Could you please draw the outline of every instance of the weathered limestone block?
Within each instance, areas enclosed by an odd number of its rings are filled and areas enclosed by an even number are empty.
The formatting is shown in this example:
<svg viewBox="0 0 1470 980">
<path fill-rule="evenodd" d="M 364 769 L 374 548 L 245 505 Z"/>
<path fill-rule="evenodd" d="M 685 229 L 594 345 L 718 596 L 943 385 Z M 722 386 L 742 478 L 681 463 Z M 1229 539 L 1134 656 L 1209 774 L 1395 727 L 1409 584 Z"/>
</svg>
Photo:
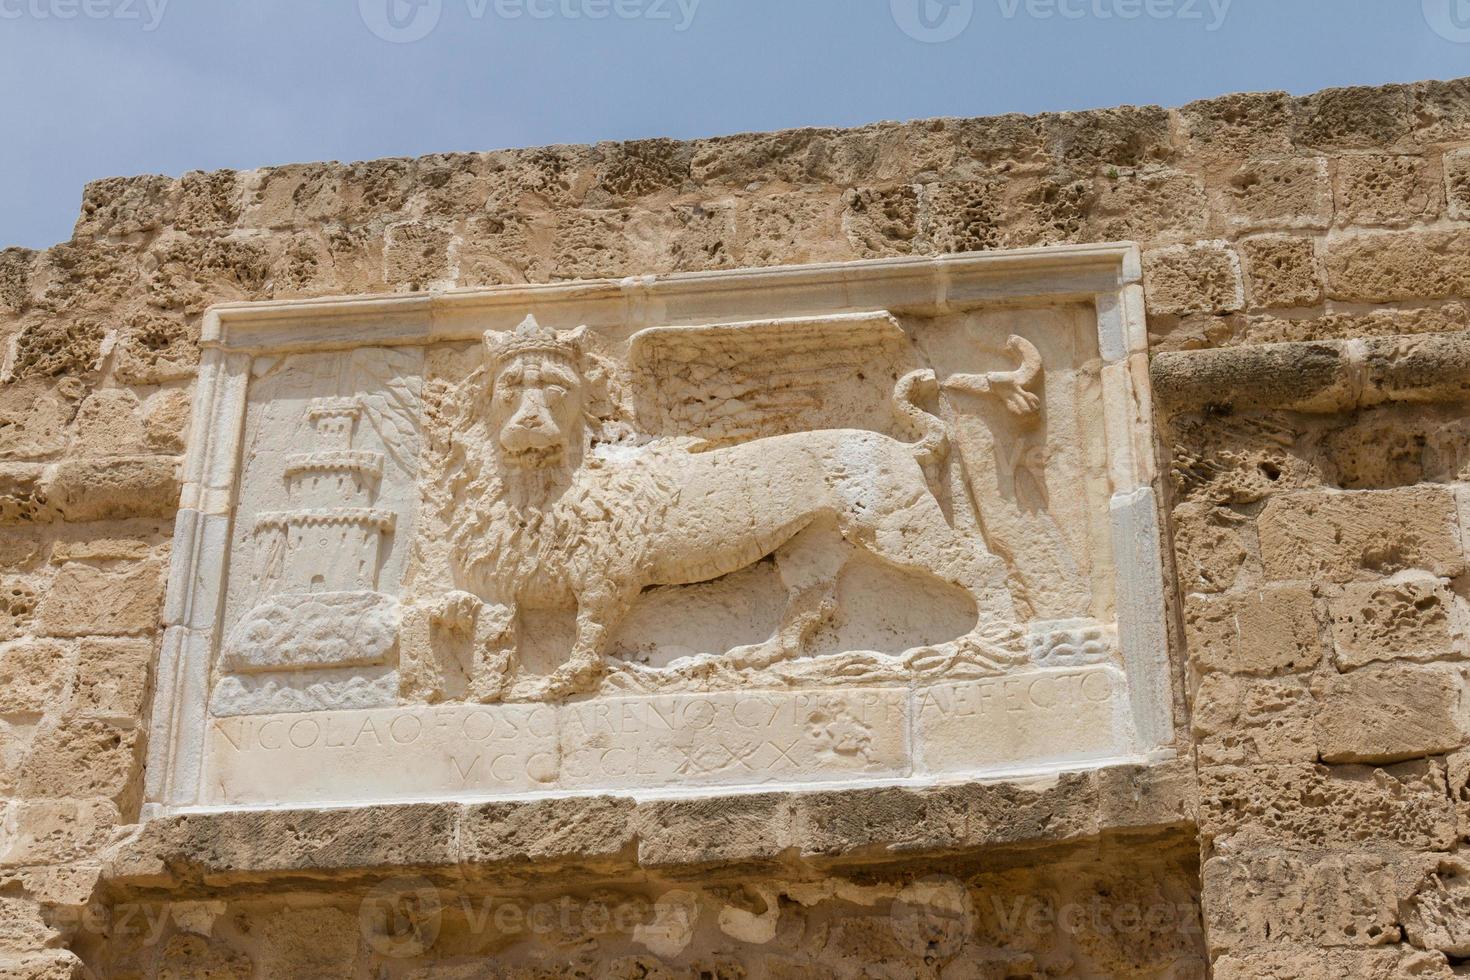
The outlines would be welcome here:
<svg viewBox="0 0 1470 980">
<path fill-rule="evenodd" d="M 25 952 L 8 955 L 0 953 L 0 980 L 85 980 L 90 974 L 76 955 L 67 950 L 53 949 L 37 952 Z"/>
<path fill-rule="evenodd" d="M 1460 671 L 1450 667 L 1382 664 L 1331 677 L 1318 684 L 1317 738 L 1323 760 L 1330 763 L 1389 763 L 1453 751 L 1470 739 L 1465 695 L 1465 678 Z"/>
<path fill-rule="evenodd" d="M 0 831 L 0 867 L 21 867 L 74 862 L 92 857 L 106 845 L 120 821 L 119 810 L 112 800 L 35 799 L 15 801 L 6 812 Z"/>
<path fill-rule="evenodd" d="M 1291 97 L 1283 92 L 1234 94 L 1190 103 L 1177 110 L 1187 152 L 1213 158 L 1268 157 L 1288 154 L 1291 149 Z"/>
<path fill-rule="evenodd" d="M 1244 294 L 1238 255 L 1224 243 L 1202 243 L 1190 246 L 1181 245 L 1149 252 L 1145 257 L 1145 282 L 1150 312 L 1158 314 L 1223 313 L 1237 311 L 1244 307 Z"/>
<path fill-rule="evenodd" d="M 199 355 L 197 322 L 174 315 L 167 315 L 151 309 L 135 313 L 126 321 L 115 349 L 115 373 L 118 380 L 126 384 L 137 385 L 159 384 L 191 377 L 198 366 Z"/>
<path fill-rule="evenodd" d="M 1365 303 L 1452 298 L 1470 296 L 1470 230 L 1458 229 L 1362 233 L 1329 240 L 1326 255 L 1329 299 Z"/>
<path fill-rule="evenodd" d="M 1173 515 L 1175 556 L 1181 588 L 1187 592 L 1225 592 L 1242 580 L 1250 581 L 1260 576 L 1259 560 L 1252 555 L 1254 527 L 1249 519 L 1230 510 L 1207 502 L 1190 502 L 1176 508 Z"/>
<path fill-rule="evenodd" d="M 240 217 L 242 187 L 240 174 L 232 170 L 221 170 L 212 172 L 194 171 L 183 174 L 178 181 L 179 193 L 173 216 L 173 227 L 189 232 L 226 231 L 234 227 Z"/>
<path fill-rule="evenodd" d="M 964 794 L 918 794 L 897 790 L 873 790 L 856 797 L 839 793 L 805 795 L 798 800 L 795 818 L 797 839 L 803 853 L 835 856 L 881 844 L 894 851 L 944 850 L 963 845 L 970 817 L 964 804 Z M 1055 830 L 1059 838 L 1087 834 L 1094 815 L 1082 806 L 1071 812 L 1046 806 L 1041 799 L 1018 800 L 1017 820 L 1028 824 L 1029 811 L 1045 809 L 1058 821 Z"/>
<path fill-rule="evenodd" d="M 30 629 L 40 597 L 40 591 L 33 582 L 18 576 L 0 576 L 0 641 L 9 640 L 25 633 Z"/>
<path fill-rule="evenodd" d="M 1330 603 L 1336 662 L 1341 670 L 1351 670 L 1377 661 L 1400 660 L 1430 661 L 1457 656 L 1456 645 L 1462 630 L 1458 599 L 1447 580 L 1424 576 L 1406 576 L 1382 582 L 1350 583 Z"/>
<path fill-rule="evenodd" d="M 211 980 L 250 980 L 254 975 L 254 965 L 248 955 L 221 942 L 212 941 L 205 937 L 191 934 L 180 934 L 169 939 L 160 954 L 157 970 L 158 980 L 195 980 L 202 977 Z"/>
<path fill-rule="evenodd" d="M 1212 766 L 1275 763 L 1315 762 L 1319 756 L 1314 715 L 1318 707 L 1305 678 L 1295 677 L 1261 679 L 1212 674 L 1201 680 L 1194 694 L 1192 719 L 1200 765 Z"/>
<path fill-rule="evenodd" d="M 1256 315 L 1247 317 L 1244 330 L 1231 338 L 1230 344 L 1251 345 L 1389 336 L 1425 333 L 1462 332 L 1470 327 L 1470 315 L 1463 304 L 1452 302 L 1429 308 L 1373 310 L 1361 313 L 1330 313 L 1306 319 L 1285 318 L 1272 315 Z"/>
<path fill-rule="evenodd" d="M 1318 270 L 1315 245 L 1312 239 L 1278 235 L 1269 235 L 1247 239 L 1239 245 L 1248 273 L 1251 306 L 1255 308 L 1278 308 L 1314 306 L 1322 300 L 1323 288 Z"/>
<path fill-rule="evenodd" d="M 45 459 L 59 454 L 66 449 L 67 429 L 76 415 L 79 402 L 86 392 L 85 385 L 73 378 L 64 378 L 55 383 L 40 379 L 21 380 L 0 385 L 0 460 Z"/>
<path fill-rule="evenodd" d="M 30 305 L 30 273 L 37 253 L 31 250 L 14 247 L 0 248 L 0 307 L 14 314 L 24 313 Z"/>
<path fill-rule="evenodd" d="M 1018 188 L 1013 185 L 1014 230 L 1006 238 L 1007 247 L 1039 246 L 1073 243 L 1079 240 L 1092 197 L 1089 183 L 1079 180 L 1063 180 L 1045 176 Z"/>
<path fill-rule="evenodd" d="M 1364 399 L 1377 401 L 1389 398 L 1406 401 L 1459 401 L 1470 395 L 1470 379 L 1466 376 L 1470 367 L 1470 334 L 1455 333 L 1367 339 L 1363 345 Z"/>
<path fill-rule="evenodd" d="M 162 603 L 163 569 L 157 561 L 143 561 L 115 570 L 73 561 L 62 566 L 41 601 L 37 610 L 37 627 L 44 635 L 65 637 L 84 636 L 137 636 L 154 633 L 159 627 Z"/>
<path fill-rule="evenodd" d="M 1462 142 L 1470 138 L 1470 113 L 1467 109 L 1467 99 L 1470 95 L 1470 82 L 1463 78 L 1444 80 L 1428 80 L 1412 85 L 1415 113 L 1413 139 L 1425 145 Z"/>
<path fill-rule="evenodd" d="M 1379 225 L 1399 226 L 1430 219 L 1438 215 L 1442 207 L 1441 187 L 1424 157 L 1381 154 L 1348 154 L 1339 159 L 1337 175 L 1337 219 L 1340 224 L 1364 226 Z"/>
<path fill-rule="evenodd" d="M 288 811 L 278 810 L 250 811 L 149 821 L 138 839 L 110 855 L 109 870 L 112 875 L 144 886 L 176 884 L 175 873 L 182 869 L 207 881 L 223 883 L 234 879 L 243 867 L 260 874 L 308 875 L 339 872 L 404 871 L 458 865 L 461 852 L 458 836 L 461 808 L 449 803 L 333 810 Z"/>
<path fill-rule="evenodd" d="M 1170 112 L 1157 106 L 1134 107 L 1123 106 L 1117 108 L 1049 114 L 1040 117 L 1051 153 L 1058 162 L 1075 166 L 1140 167 L 1150 163 L 1165 162 L 1173 156 Z"/>
<path fill-rule="evenodd" d="M 589 202 L 597 206 L 591 195 L 599 192 L 621 202 L 628 202 L 664 191 L 679 189 L 690 177 L 693 148 L 691 144 L 668 139 L 648 139 L 598 144 L 597 148 L 602 157 L 594 172 L 596 184 L 589 194 Z"/>
<path fill-rule="evenodd" d="M 1195 410 L 1205 405 L 1237 410 L 1287 407 L 1305 410 L 1330 410 L 1351 402 L 1355 394 L 1349 372 L 1350 354 L 1337 344 L 1322 342 L 1160 353 L 1151 358 L 1150 367 L 1156 404 L 1163 410 Z"/>
<path fill-rule="evenodd" d="M 1394 944 L 1402 940 L 1393 860 L 1380 855 L 1328 853 L 1297 854 L 1271 851 L 1216 857 L 1206 861 L 1203 871 L 1206 924 L 1213 953 L 1252 953 L 1277 942 L 1324 947 L 1371 947 Z"/>
<path fill-rule="evenodd" d="M 844 195 L 843 229 L 856 254 L 865 258 L 884 257 L 914 253 L 914 241 L 919 232 L 919 189 L 912 184 L 890 188 L 853 188 Z"/>
<path fill-rule="evenodd" d="M 450 260 L 449 251 L 452 235 L 448 230 L 420 222 L 391 225 L 387 230 L 384 250 L 385 278 L 398 289 L 414 292 L 449 283 Z"/>
<path fill-rule="evenodd" d="M 0 792 L 11 798 L 15 796 L 19 775 L 32 746 L 37 725 L 33 719 L 22 717 L 8 721 L 0 720 Z"/>
<path fill-rule="evenodd" d="M 737 264 L 754 267 L 809 262 L 842 260 L 852 257 L 852 247 L 842 230 L 843 202 L 840 196 L 814 191 L 794 191 L 743 199 L 736 213 L 735 255 Z"/>
<path fill-rule="evenodd" d="M 66 644 L 53 641 L 26 639 L 0 646 L 0 714 L 41 714 L 60 706 L 60 700 L 74 669 L 73 654 Z"/>
<path fill-rule="evenodd" d="M 1424 980 L 1450 980 L 1455 975 L 1444 955 L 1401 948 L 1390 950 L 1357 951 L 1337 950 L 1322 951 L 1305 949 L 1227 955 L 1214 962 L 1214 980 L 1341 980 L 1349 977 L 1355 980 L 1408 980 L 1415 977 Z"/>
<path fill-rule="evenodd" d="M 77 672 L 77 683 L 71 709 L 73 713 L 122 721 L 142 717 L 155 643 L 150 639 L 123 639 L 88 637 L 81 640 Z"/>
<path fill-rule="evenodd" d="M 135 729 L 118 727 L 103 721 L 76 718 L 45 726 L 38 731 L 34 746 L 19 776 L 18 792 L 24 798 L 106 798 L 119 803 L 134 790 L 141 734 Z"/>
<path fill-rule="evenodd" d="M 692 142 L 691 177 L 698 184 L 744 186 L 757 181 L 779 181 L 796 184 L 804 184 L 824 179 L 832 139 L 839 131 L 807 128 L 767 133 L 732 135 L 699 140 Z"/>
<path fill-rule="evenodd" d="M 559 213 L 556 218 L 556 231 L 550 268 L 550 279 L 557 280 L 615 278 L 630 274 L 643 264 L 633 257 L 641 236 L 634 229 L 632 223 L 643 219 L 640 213 L 624 208 Z"/>
<path fill-rule="evenodd" d="M 1093 197 L 1083 229 L 1083 239 L 1095 241 L 1143 241 L 1154 242 L 1191 241 L 1203 237 L 1207 231 L 1209 210 L 1203 184 L 1198 177 L 1181 171 L 1164 170 L 1102 176 L 1094 180 Z"/>
<path fill-rule="evenodd" d="M 1232 505 L 1250 505 L 1274 494 L 1322 486 L 1326 481 L 1312 444 L 1300 438 L 1297 423 L 1278 414 L 1224 414 L 1209 410 L 1174 416 L 1169 425 L 1172 444 L 1171 474 L 1177 492 L 1185 499 Z"/>
<path fill-rule="evenodd" d="M 1414 884 L 1410 894 L 1402 904 L 1403 931 L 1408 941 L 1420 948 L 1439 951 L 1457 958 L 1470 957 L 1470 866 L 1462 858 L 1444 856 Z"/>
<path fill-rule="evenodd" d="M 644 867 L 731 862 L 776 862 L 779 854 L 796 841 L 796 804 L 787 794 L 753 794 L 734 799 L 710 800 L 651 801 L 638 807 L 634 816 L 638 863 Z"/>
<path fill-rule="evenodd" d="M 74 232 L 80 236 L 104 235 L 125 236 L 140 232 L 156 231 L 171 219 L 171 208 L 177 193 L 177 182 L 164 176 L 148 175 L 135 177 L 115 177 L 90 182 L 84 187 L 80 216 Z"/>
<path fill-rule="evenodd" d="M 1270 498 L 1258 522 L 1262 558 L 1267 578 L 1346 582 L 1390 575 L 1413 568 L 1441 577 L 1456 577 L 1465 571 L 1455 499 L 1449 488 L 1421 486 L 1401 489 L 1346 492 L 1301 492 Z"/>
<path fill-rule="evenodd" d="M 1390 770 L 1348 766 L 1293 765 L 1209 768 L 1201 771 L 1200 829 L 1203 839 L 1220 853 L 1241 853 L 1251 848 L 1274 847 L 1340 850 L 1373 845 L 1395 845 L 1415 850 L 1446 850 L 1456 841 L 1455 815 L 1447 792 L 1444 769 L 1434 763 L 1407 763 Z"/>
<path fill-rule="evenodd" d="M 267 289 L 271 267 L 270 253 L 262 241 L 243 237 L 220 237 L 198 238 L 177 233 L 167 233 L 151 244 L 145 259 L 148 272 L 144 286 L 151 306 L 175 315 L 198 316 L 212 303 L 235 300 L 260 300 L 269 298 Z"/>
<path fill-rule="evenodd" d="M 100 357 L 101 344 L 105 331 L 101 323 L 94 318 L 67 319 L 34 317 L 26 322 L 16 339 L 11 374 L 16 379 L 65 375 L 87 375 L 94 370 Z"/>
<path fill-rule="evenodd" d="M 919 237 L 924 251 L 938 254 L 988 250 L 1003 247 L 1006 241 L 1005 228 L 1017 222 L 1013 216 L 1015 188 L 1007 182 L 991 179 L 972 181 L 950 181 L 923 186 L 921 193 L 925 206 Z"/>
<path fill-rule="evenodd" d="M 1347 418 L 1346 423 L 1329 429 L 1320 435 L 1317 449 L 1327 483 L 1346 490 L 1381 489 L 1410 486 L 1427 481 L 1426 462 L 1431 454 L 1427 444 L 1442 445 L 1444 440 L 1436 435 L 1444 428 L 1438 419 L 1419 419 L 1396 406 L 1361 411 Z"/>
<path fill-rule="evenodd" d="M 1228 214 L 1230 223 L 1237 230 L 1308 229 L 1326 228 L 1331 220 L 1333 202 L 1328 160 L 1321 157 L 1288 157 L 1251 160 L 1240 167 L 1231 178 L 1228 192 L 1219 209 Z"/>
<path fill-rule="evenodd" d="M 45 484 L 46 497 L 62 519 L 71 522 L 115 520 L 138 517 L 168 517 L 176 511 L 179 497 L 178 461 L 175 457 L 155 456 L 107 456 L 109 457 L 68 459 L 61 462 L 49 473 Z"/>
<path fill-rule="evenodd" d="M 1448 152 L 1443 159 L 1445 190 L 1448 201 L 1448 213 L 1451 218 L 1462 220 L 1470 219 L 1470 147 Z"/>
<path fill-rule="evenodd" d="M 1298 145 L 1320 148 L 1347 149 L 1389 147 L 1407 136 L 1413 128 L 1414 91 L 1407 85 L 1390 85 L 1379 87 L 1360 86 L 1329 89 L 1294 100 L 1296 124 L 1295 139 Z"/>
<path fill-rule="evenodd" d="M 74 421 L 72 451 L 76 456 L 110 456 L 147 453 L 142 414 L 142 401 L 133 390 L 126 388 L 100 388 L 92 391 L 80 404 Z"/>
<path fill-rule="evenodd" d="M 1308 582 L 1289 582 L 1270 584 L 1261 589 L 1217 595 L 1192 595 L 1186 600 L 1185 617 L 1190 659 L 1197 670 L 1268 676 L 1310 670 L 1321 659 L 1322 647 L 1313 593 Z"/>
<path fill-rule="evenodd" d="M 635 828 L 630 818 L 636 803 L 624 798 L 543 800 L 529 805 L 491 804 L 467 807 L 457 835 L 465 860 L 477 864 L 500 864 L 551 859 L 575 862 L 609 860 L 636 846 Z"/>
<path fill-rule="evenodd" d="M 185 449 L 192 408 L 192 393 L 186 388 L 161 390 L 148 397 L 143 406 L 144 441 L 148 451 L 172 455 L 182 453 Z"/>
<path fill-rule="evenodd" d="M 57 933 L 45 922 L 38 904 L 27 899 L 16 897 L 0 897 L 0 952 L 27 952 L 36 951 L 53 944 L 58 937 Z"/>
<path fill-rule="evenodd" d="M 961 153 L 972 160 L 988 165 L 1010 163 L 1037 166 L 1047 164 L 1046 119 L 1015 113 L 1002 115 L 969 119 L 948 119 L 941 121 L 947 131 L 952 131 Z M 873 148 L 879 151 L 888 149 L 880 146 Z M 900 155 L 891 149 L 886 154 Z"/>
</svg>

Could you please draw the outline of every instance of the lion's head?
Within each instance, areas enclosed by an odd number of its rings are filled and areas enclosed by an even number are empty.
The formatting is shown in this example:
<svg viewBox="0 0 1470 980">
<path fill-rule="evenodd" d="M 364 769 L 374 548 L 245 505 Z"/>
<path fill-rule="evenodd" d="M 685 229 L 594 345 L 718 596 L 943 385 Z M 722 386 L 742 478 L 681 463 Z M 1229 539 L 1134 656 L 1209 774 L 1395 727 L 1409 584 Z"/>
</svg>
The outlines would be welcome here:
<svg viewBox="0 0 1470 980">
<path fill-rule="evenodd" d="M 512 335 L 489 333 L 485 338 L 490 381 L 487 431 L 504 465 L 511 470 L 574 469 L 580 462 L 586 439 L 588 404 L 582 349 L 585 327 L 563 335 L 541 326 L 530 315 Z"/>
</svg>

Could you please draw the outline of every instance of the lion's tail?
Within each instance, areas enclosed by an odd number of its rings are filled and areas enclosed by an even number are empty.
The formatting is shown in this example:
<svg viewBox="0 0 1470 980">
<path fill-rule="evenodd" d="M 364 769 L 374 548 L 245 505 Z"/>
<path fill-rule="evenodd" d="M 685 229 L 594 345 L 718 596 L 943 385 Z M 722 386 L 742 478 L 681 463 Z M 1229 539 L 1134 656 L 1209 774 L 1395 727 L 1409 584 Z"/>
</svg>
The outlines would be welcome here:
<svg viewBox="0 0 1470 980">
<path fill-rule="evenodd" d="M 918 399 L 937 393 L 937 380 L 933 370 L 921 369 L 909 373 L 899 380 L 894 391 L 894 405 L 898 412 L 918 435 L 918 440 L 913 447 L 915 456 L 919 463 L 926 468 L 940 461 L 947 455 L 949 448 L 949 436 L 943 420 L 919 406 Z"/>
</svg>

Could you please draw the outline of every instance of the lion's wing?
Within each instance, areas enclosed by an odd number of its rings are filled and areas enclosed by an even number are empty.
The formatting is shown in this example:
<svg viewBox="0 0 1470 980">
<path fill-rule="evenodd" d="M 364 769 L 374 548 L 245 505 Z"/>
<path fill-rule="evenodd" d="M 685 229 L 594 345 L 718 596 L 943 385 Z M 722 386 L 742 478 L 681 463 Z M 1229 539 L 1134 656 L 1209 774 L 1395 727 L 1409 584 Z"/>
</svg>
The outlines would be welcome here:
<svg viewBox="0 0 1470 980">
<path fill-rule="evenodd" d="M 892 313 L 878 312 L 690 326 L 659 327 L 641 331 L 631 339 L 628 364 L 640 429 L 657 437 L 693 436 L 711 446 L 728 445 L 766 436 L 819 429 L 860 428 L 889 432 L 894 424 L 892 399 L 895 382 L 916 363 L 912 342 Z"/>
</svg>

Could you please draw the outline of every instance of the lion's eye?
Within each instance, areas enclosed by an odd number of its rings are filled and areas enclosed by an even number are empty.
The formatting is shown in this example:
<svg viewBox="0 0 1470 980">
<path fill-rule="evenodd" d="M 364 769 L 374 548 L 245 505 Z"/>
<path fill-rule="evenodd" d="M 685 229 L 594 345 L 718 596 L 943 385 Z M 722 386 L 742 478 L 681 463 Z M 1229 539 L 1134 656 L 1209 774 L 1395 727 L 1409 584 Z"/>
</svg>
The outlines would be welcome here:
<svg viewBox="0 0 1470 980">
<path fill-rule="evenodd" d="M 568 393 L 568 389 L 559 385 L 551 385 L 546 388 L 547 393 L 557 398 L 564 398 Z"/>
</svg>

